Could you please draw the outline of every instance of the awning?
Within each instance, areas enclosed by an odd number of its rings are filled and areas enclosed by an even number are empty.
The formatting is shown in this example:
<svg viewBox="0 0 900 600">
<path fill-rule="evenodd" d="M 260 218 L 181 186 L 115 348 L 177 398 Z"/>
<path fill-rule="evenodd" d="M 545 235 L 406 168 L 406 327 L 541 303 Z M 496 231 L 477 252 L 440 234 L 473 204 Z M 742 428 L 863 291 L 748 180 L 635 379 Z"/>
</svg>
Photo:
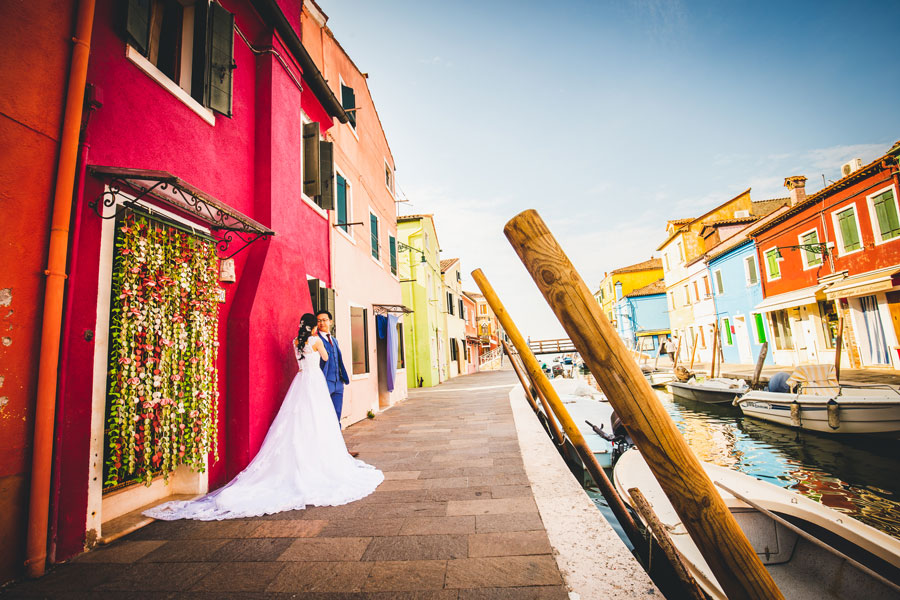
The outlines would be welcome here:
<svg viewBox="0 0 900 600">
<path fill-rule="evenodd" d="M 887 269 L 881 269 L 877 271 L 848 277 L 832 285 L 826 293 L 827 299 L 832 300 L 854 296 L 868 295 L 881 291 L 889 290 L 900 283 L 897 279 L 900 274 L 900 266 L 894 266 Z"/>
<path fill-rule="evenodd" d="M 763 312 L 767 312 L 810 304 L 814 304 L 819 300 L 825 299 L 824 294 L 820 293 L 822 289 L 826 287 L 825 283 L 787 292 L 766 298 L 753 308 L 754 311 Z"/>
<path fill-rule="evenodd" d="M 224 254 L 235 236 L 244 244 L 237 250 L 222 258 L 229 258 L 255 241 L 273 236 L 275 232 L 233 208 L 166 171 L 160 171 L 89 165 L 88 169 L 92 175 L 107 180 L 109 188 L 88 204 L 100 218 L 112 218 L 104 215 L 104 208 L 113 207 L 120 198 L 122 206 L 153 212 L 153 205 L 146 202 L 149 198 L 207 225 L 214 231 L 225 231 L 217 243 L 217 249 Z M 123 193 L 123 189 L 128 187 L 131 191 Z"/>
<path fill-rule="evenodd" d="M 671 333 L 671 329 L 659 329 L 657 330 L 640 330 L 635 333 L 636 337 L 643 337 L 657 335 L 667 335 Z"/>
<path fill-rule="evenodd" d="M 410 314 L 414 312 L 413 310 L 401 304 L 373 304 L 373 311 L 375 315 L 397 314 L 401 315 Z"/>
</svg>

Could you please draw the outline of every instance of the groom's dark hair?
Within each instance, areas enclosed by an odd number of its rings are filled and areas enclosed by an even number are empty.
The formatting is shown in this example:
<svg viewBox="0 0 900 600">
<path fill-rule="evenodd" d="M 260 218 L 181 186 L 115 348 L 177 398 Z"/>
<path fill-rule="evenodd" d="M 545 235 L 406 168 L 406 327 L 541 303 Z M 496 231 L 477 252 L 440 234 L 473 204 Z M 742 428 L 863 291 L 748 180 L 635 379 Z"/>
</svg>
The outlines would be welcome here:
<svg viewBox="0 0 900 600">
<path fill-rule="evenodd" d="M 328 316 L 329 320 L 333 320 L 333 316 L 332 315 L 329 311 L 325 310 L 320 310 L 316 312 L 316 317 L 317 317 L 322 314 L 324 314 Z"/>
</svg>

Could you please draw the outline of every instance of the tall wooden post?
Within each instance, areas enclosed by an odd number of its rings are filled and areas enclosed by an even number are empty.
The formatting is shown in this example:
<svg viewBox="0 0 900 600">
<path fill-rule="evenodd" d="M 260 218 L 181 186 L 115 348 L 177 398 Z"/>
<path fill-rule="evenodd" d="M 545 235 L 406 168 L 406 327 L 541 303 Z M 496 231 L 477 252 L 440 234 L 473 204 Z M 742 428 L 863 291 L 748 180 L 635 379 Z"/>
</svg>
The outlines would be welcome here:
<svg viewBox="0 0 900 600">
<path fill-rule="evenodd" d="M 754 373 L 753 378 L 750 384 L 751 389 L 755 388 L 759 381 L 766 356 L 767 354 L 768 342 L 764 342 L 761 347 Z"/>
<path fill-rule="evenodd" d="M 689 370 L 692 370 L 693 368 L 697 345 L 697 339 L 698 335 L 694 334 L 692 342 L 691 359 L 690 361 Z"/>
<path fill-rule="evenodd" d="M 684 336 L 680 336 L 678 342 L 676 350 L 675 357 L 673 361 L 673 373 L 676 368 L 680 358 L 680 352 L 682 341 L 682 337 Z"/>
<path fill-rule="evenodd" d="M 838 330 L 836 339 L 835 354 L 835 363 L 834 367 L 835 373 L 835 377 L 838 382 L 840 381 L 840 364 L 842 345 L 842 340 L 844 323 L 843 314 L 839 319 Z"/>
<path fill-rule="evenodd" d="M 542 405 L 544 416 L 547 421 L 552 433 L 554 440 L 558 445 L 562 445 L 564 440 L 563 435 L 551 411 L 546 398 L 534 382 L 527 372 L 520 373 L 518 366 L 512 356 L 509 348 L 505 340 L 501 340 L 504 349 L 512 364 L 514 369 L 521 379 L 527 378 L 530 384 L 526 384 L 523 379 L 523 387 L 525 387 L 527 398 L 533 405 L 535 412 L 540 413 L 530 393 L 531 386 L 533 386 Z"/>
<path fill-rule="evenodd" d="M 779 599 L 783 597 L 696 457 L 684 440 L 646 380 L 629 357 L 619 337 L 599 308 L 590 291 L 536 211 L 528 210 L 511 219 L 504 228 L 504 232 L 606 395 L 718 581 L 730 599 Z"/>
<path fill-rule="evenodd" d="M 719 336 L 718 325 L 718 321 L 714 322 L 713 338 L 711 360 L 709 378 L 715 378 L 716 365 L 718 356 L 718 340 Z"/>
<path fill-rule="evenodd" d="M 587 444 L 582 434 L 567 411 L 554 387 L 541 369 L 535 357 L 528 348 L 524 339 L 494 290 L 480 269 L 476 269 L 471 274 L 486 300 L 508 335 L 521 358 L 539 393 L 544 395 L 586 468 L 594 480 L 632 544 L 637 547 L 643 546 L 644 541 L 631 515 Z M 623 357 L 629 359 L 623 348 Z M 634 369 L 638 367 L 631 361 Z"/>
<path fill-rule="evenodd" d="M 509 359 L 514 371 L 516 374 L 525 393 L 526 399 L 536 414 L 540 413 L 540 410 L 535 401 L 532 395 L 532 389 L 530 384 L 526 381 L 525 376 L 520 369 L 516 361 L 515 361 L 505 340 L 500 340 L 503 348 Z"/>
</svg>

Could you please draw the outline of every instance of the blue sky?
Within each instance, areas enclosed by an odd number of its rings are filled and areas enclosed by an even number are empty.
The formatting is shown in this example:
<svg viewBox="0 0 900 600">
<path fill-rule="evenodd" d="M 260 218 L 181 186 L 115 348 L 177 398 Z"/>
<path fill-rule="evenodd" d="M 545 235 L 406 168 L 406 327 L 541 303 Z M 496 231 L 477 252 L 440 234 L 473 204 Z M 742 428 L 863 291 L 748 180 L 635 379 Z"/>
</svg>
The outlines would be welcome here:
<svg viewBox="0 0 900 600">
<path fill-rule="evenodd" d="M 696 216 L 750 187 L 753 200 L 787 196 L 782 182 L 787 175 L 807 175 L 809 193 L 838 178 L 840 165 L 855 156 L 871 162 L 900 138 L 900 52 L 896 44 L 900 2 L 689 2 L 653 0 L 526 2 L 496 1 L 320 0 L 330 28 L 361 70 L 369 74 L 369 85 L 397 165 L 397 182 L 410 203 L 401 206 L 401 214 L 434 213 L 444 258 L 460 257 L 465 272 L 481 267 L 524 332 L 534 338 L 561 336 L 563 332 L 501 232 L 506 221 L 525 208 L 538 209 L 593 291 L 606 271 L 649 258 L 664 238 L 665 220 Z"/>
</svg>

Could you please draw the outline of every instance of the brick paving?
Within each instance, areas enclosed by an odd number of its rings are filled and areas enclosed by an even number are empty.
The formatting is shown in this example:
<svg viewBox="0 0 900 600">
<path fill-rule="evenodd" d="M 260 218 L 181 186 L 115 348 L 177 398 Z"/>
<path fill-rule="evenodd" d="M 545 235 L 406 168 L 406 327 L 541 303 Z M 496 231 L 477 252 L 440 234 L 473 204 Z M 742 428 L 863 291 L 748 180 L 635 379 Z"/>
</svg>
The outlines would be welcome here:
<svg viewBox="0 0 900 600">
<path fill-rule="evenodd" d="M 409 399 L 372 419 L 357 424 L 344 431 L 349 447 L 385 472 L 386 480 L 370 497 L 341 507 L 316 507 L 258 518 L 212 522 L 182 521 L 153 523 L 116 542 L 54 568 L 41 580 L 20 583 L 0 591 L 3 598 L 145 598 L 154 599 L 187 598 L 414 599 L 419 600 L 564 599 L 568 596 L 524 470 L 507 393 L 516 380 L 511 370 L 460 376 L 436 388 L 411 391 Z"/>
</svg>

